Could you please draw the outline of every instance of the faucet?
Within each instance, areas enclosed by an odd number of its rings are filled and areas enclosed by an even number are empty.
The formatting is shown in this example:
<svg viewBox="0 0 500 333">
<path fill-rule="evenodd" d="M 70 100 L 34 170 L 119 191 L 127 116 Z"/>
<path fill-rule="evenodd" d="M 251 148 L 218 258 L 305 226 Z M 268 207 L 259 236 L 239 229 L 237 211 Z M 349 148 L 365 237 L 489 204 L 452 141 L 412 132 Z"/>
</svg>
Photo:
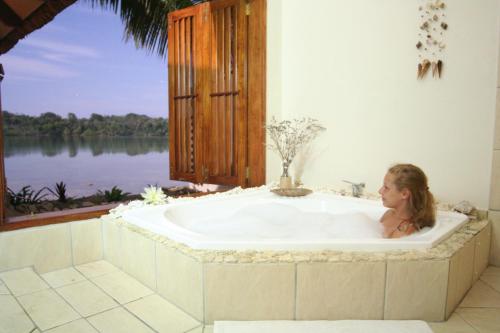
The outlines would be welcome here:
<svg viewBox="0 0 500 333">
<path fill-rule="evenodd" d="M 360 183 L 355 183 L 350 181 L 344 180 L 342 181 L 351 184 L 352 188 L 352 195 L 355 197 L 359 198 L 363 193 L 363 189 L 365 188 L 365 184 L 364 182 Z"/>
</svg>

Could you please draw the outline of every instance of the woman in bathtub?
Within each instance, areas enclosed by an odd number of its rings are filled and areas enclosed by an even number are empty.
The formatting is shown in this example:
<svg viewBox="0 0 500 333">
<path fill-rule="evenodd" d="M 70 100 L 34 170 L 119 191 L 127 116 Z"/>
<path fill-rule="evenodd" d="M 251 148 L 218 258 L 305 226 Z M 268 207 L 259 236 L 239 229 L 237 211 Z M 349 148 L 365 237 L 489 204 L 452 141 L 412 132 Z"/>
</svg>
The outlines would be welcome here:
<svg viewBox="0 0 500 333">
<path fill-rule="evenodd" d="M 383 185 L 379 191 L 384 206 L 389 208 L 381 218 L 380 221 L 384 227 L 383 238 L 397 238 L 409 235 L 427 226 L 432 227 L 435 222 L 435 207 L 433 195 L 429 190 L 427 182 L 427 177 L 421 169 L 411 164 L 398 164 L 391 167 L 385 175 Z"/>
</svg>

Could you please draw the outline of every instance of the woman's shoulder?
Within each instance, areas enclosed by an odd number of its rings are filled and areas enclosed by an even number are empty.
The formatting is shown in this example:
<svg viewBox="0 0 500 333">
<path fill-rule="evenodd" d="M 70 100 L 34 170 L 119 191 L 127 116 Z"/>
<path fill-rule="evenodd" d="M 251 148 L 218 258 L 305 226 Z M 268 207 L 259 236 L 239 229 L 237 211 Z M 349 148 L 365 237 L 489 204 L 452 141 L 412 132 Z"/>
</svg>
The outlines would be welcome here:
<svg viewBox="0 0 500 333">
<path fill-rule="evenodd" d="M 382 223 L 388 218 L 389 218 L 394 215 L 394 209 L 388 209 L 382 216 L 379 221 Z"/>
<path fill-rule="evenodd" d="M 391 238 L 397 238 L 405 236 L 407 236 L 413 233 L 417 230 L 412 222 L 408 220 L 404 220 L 406 221 L 401 222 L 391 236 Z"/>
</svg>

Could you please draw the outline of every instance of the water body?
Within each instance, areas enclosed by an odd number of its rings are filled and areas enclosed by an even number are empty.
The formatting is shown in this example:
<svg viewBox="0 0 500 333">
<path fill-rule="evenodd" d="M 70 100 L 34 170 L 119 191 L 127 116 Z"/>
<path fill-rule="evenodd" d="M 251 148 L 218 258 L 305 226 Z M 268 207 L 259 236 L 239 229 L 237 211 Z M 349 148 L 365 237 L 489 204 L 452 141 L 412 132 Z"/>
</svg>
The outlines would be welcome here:
<svg viewBox="0 0 500 333">
<path fill-rule="evenodd" d="M 169 144 L 167 138 L 72 138 L 66 139 L 51 138 L 5 137 L 5 170 L 7 185 L 10 189 L 17 191 L 26 185 L 30 185 L 35 191 L 45 186 L 53 188 L 56 183 L 63 181 L 70 196 L 83 196 L 95 194 L 99 190 L 107 190 L 117 186 L 126 192 L 139 193 L 149 184 L 167 187 L 187 184 L 182 182 L 173 181 L 169 180 Z"/>
</svg>

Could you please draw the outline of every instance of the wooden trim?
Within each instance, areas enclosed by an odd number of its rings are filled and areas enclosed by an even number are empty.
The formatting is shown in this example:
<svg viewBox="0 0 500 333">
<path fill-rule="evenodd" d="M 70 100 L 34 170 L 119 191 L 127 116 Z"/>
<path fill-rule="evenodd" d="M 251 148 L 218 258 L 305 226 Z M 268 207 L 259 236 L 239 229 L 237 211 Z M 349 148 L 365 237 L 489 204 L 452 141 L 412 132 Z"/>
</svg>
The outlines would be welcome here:
<svg viewBox="0 0 500 333">
<path fill-rule="evenodd" d="M 266 114 L 266 64 L 267 0 L 247 0 L 250 7 L 250 12 L 248 24 L 248 132 L 248 156 L 249 178 L 247 182 L 248 187 L 259 186 L 265 184 L 265 175 L 266 151 L 265 146 L 266 138 L 265 134 Z"/>
<path fill-rule="evenodd" d="M 5 222 L 5 212 L 4 207 L 6 188 L 5 174 L 4 163 L 4 147 L 3 126 L 3 111 L 1 101 L 1 85 L 5 74 L 3 68 L 2 64 L 0 64 L 0 228 Z"/>
<path fill-rule="evenodd" d="M 94 218 L 97 218 L 103 215 L 108 214 L 110 209 L 114 208 L 119 204 L 108 204 L 99 206 L 84 208 L 79 208 L 56 212 L 42 213 L 30 216 L 24 216 L 9 218 L 7 220 L 3 225 L 0 225 L 0 231 L 8 231 L 32 227 L 69 222 Z"/>
<path fill-rule="evenodd" d="M 197 94 L 190 94 L 192 95 L 188 95 L 174 96 L 173 98 L 174 100 L 178 99 L 182 99 L 195 98 L 199 95 Z"/>
</svg>

